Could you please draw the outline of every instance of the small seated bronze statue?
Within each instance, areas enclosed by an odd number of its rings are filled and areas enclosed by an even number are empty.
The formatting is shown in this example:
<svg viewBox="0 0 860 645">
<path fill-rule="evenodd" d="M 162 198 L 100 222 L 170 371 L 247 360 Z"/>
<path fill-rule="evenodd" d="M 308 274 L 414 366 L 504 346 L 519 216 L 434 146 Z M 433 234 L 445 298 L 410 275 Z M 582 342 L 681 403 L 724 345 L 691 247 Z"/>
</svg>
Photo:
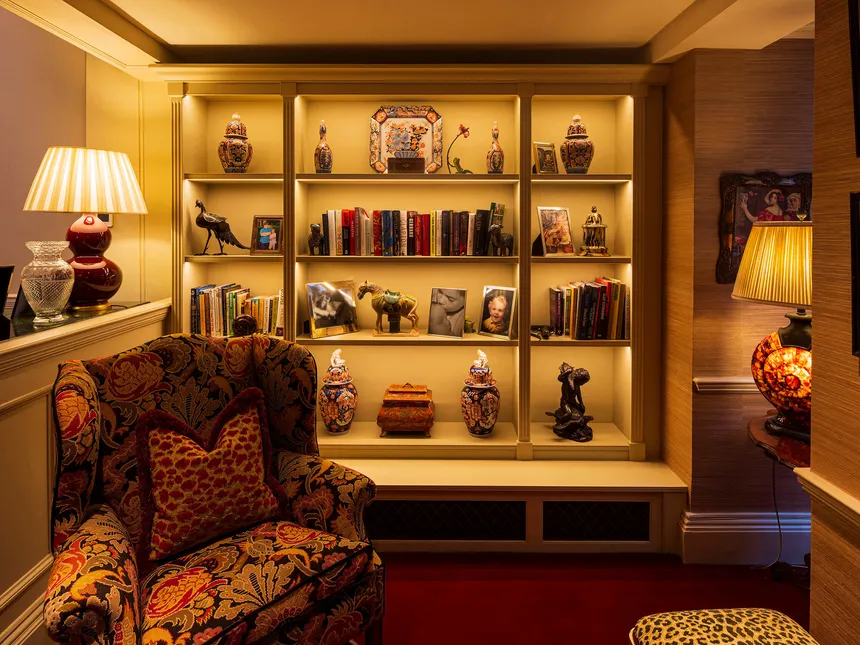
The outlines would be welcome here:
<svg viewBox="0 0 860 645">
<path fill-rule="evenodd" d="M 587 442 L 592 440 L 594 434 L 588 424 L 594 417 L 585 414 L 585 408 L 582 398 L 581 387 L 591 379 L 587 370 L 583 368 L 574 368 L 563 361 L 559 369 L 560 373 L 558 379 L 562 384 L 560 407 L 554 412 L 546 412 L 547 415 L 555 418 L 556 422 L 553 426 L 553 433 L 560 437 L 578 442 Z"/>
</svg>

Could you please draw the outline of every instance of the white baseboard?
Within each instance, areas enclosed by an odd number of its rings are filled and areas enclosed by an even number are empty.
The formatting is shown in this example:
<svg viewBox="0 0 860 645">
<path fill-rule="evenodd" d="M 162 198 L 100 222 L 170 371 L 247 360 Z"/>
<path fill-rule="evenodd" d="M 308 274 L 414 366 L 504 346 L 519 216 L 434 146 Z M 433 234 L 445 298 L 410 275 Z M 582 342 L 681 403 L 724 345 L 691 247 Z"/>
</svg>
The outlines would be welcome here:
<svg viewBox="0 0 860 645">
<path fill-rule="evenodd" d="M 758 565 L 767 564 L 774 560 L 779 548 L 779 533 L 776 515 L 772 513 L 707 513 L 685 512 L 680 521 L 682 540 L 682 556 L 685 563 L 694 564 L 719 564 Z M 802 564 L 804 555 L 810 552 L 811 515 L 807 512 L 784 512 L 779 514 L 783 544 L 781 560 L 794 564 Z"/>
<path fill-rule="evenodd" d="M 43 598 L 40 596 L 0 634 L 0 645 L 38 645 L 49 642 L 48 634 L 44 627 L 43 614 Z"/>
</svg>

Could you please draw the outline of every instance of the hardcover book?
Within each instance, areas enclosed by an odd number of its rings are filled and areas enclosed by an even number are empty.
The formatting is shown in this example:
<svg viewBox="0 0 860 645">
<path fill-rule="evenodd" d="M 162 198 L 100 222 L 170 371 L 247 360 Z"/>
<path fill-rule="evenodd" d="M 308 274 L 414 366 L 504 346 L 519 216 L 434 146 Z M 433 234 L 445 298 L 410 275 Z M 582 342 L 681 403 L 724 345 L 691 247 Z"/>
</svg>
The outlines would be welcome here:
<svg viewBox="0 0 860 645">
<path fill-rule="evenodd" d="M 468 237 L 469 231 L 469 213 L 463 210 L 460 214 L 459 247 L 459 255 L 464 256 L 467 254 Z"/>
<path fill-rule="evenodd" d="M 408 211 L 402 208 L 400 211 L 400 255 L 405 256 L 409 254 L 408 249 Z"/>
<path fill-rule="evenodd" d="M 475 226 L 476 214 L 472 212 L 468 212 L 467 239 L 466 255 L 471 256 L 476 255 L 474 243 L 475 239 Z"/>
<path fill-rule="evenodd" d="M 458 211 L 451 211 L 451 232 L 450 236 L 451 244 L 450 255 L 455 256 L 460 256 L 460 243 L 461 217 L 462 213 Z"/>
<path fill-rule="evenodd" d="M 451 211 L 447 210 L 442 210 L 442 256 L 449 256 L 451 253 L 451 242 L 450 238 L 451 224 Z"/>
<path fill-rule="evenodd" d="M 382 256 L 382 216 L 380 211 L 374 209 L 372 216 L 373 246 L 373 256 Z"/>
<path fill-rule="evenodd" d="M 431 256 L 430 247 L 431 242 L 430 231 L 430 213 L 424 213 L 421 218 L 422 220 L 422 255 L 427 256 Z"/>
<path fill-rule="evenodd" d="M 399 210 L 392 210 L 392 255 L 397 256 L 401 255 L 400 250 L 401 235 L 400 224 L 401 219 Z"/>
<path fill-rule="evenodd" d="M 415 220 L 417 213 L 414 211 L 408 211 L 407 218 L 407 255 L 411 256 L 415 256 Z"/>
</svg>

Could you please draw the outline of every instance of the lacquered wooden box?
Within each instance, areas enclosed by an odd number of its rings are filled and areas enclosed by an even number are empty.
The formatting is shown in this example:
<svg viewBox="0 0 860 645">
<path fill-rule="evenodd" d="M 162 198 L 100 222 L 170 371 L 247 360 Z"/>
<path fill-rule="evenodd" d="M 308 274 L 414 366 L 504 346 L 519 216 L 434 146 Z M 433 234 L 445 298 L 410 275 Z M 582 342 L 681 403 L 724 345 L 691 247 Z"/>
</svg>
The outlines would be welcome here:
<svg viewBox="0 0 860 645">
<path fill-rule="evenodd" d="M 384 437 L 388 432 L 405 433 L 419 433 L 429 437 L 431 428 L 434 422 L 434 405 L 432 399 L 432 391 L 428 389 L 426 385 L 414 385 L 407 383 L 402 385 L 391 385 L 385 392 L 382 407 L 377 417 L 377 424 L 381 429 L 380 436 Z"/>
</svg>

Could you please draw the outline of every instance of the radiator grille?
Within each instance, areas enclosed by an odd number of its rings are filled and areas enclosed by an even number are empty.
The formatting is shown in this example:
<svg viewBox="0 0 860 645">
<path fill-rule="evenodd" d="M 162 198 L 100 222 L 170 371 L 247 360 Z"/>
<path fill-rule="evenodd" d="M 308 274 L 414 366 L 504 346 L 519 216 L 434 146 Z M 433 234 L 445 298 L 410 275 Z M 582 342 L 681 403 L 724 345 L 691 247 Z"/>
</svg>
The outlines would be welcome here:
<svg viewBox="0 0 860 645">
<path fill-rule="evenodd" d="M 562 501 L 557 502 L 543 502 L 543 541 L 645 541 L 649 540 L 650 516 L 650 502 Z"/>
<path fill-rule="evenodd" d="M 374 540 L 431 540 L 520 541 L 525 540 L 525 525 L 526 505 L 524 501 L 451 501 L 377 500 L 365 510 L 365 519 L 370 538 Z"/>
</svg>

